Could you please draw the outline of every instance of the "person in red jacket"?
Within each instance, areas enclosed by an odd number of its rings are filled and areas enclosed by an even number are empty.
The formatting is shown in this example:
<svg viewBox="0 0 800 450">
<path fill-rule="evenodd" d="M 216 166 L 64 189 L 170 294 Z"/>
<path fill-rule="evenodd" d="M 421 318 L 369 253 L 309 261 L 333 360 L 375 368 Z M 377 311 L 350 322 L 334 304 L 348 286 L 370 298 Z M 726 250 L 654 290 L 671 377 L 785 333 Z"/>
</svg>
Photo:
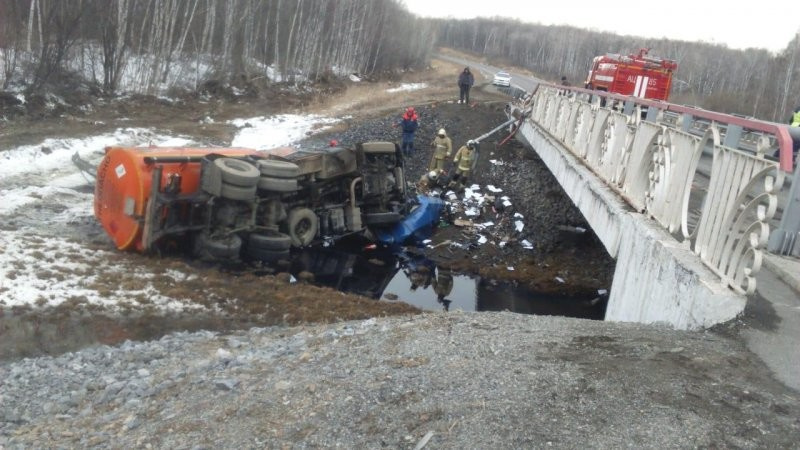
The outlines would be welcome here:
<svg viewBox="0 0 800 450">
<path fill-rule="evenodd" d="M 418 126 L 418 117 L 413 107 L 409 107 L 406 111 L 398 125 L 400 125 L 402 130 L 402 141 L 401 148 L 405 156 L 411 156 L 414 150 L 414 136 Z"/>
</svg>

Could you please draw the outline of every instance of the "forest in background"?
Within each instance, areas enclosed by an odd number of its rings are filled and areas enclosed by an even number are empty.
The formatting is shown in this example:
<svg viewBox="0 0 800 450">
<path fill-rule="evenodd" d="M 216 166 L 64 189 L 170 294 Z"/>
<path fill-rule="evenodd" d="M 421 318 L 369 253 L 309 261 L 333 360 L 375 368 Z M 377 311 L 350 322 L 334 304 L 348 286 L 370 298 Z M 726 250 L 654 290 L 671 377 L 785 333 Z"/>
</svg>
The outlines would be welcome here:
<svg viewBox="0 0 800 450">
<path fill-rule="evenodd" d="M 797 36 L 778 54 L 761 49 L 733 50 L 722 45 L 664 39 L 648 39 L 580 29 L 567 26 L 547 26 L 500 18 L 460 20 L 424 19 L 411 14 L 399 0 L 0 0 L 0 88 L 35 92 L 87 83 L 105 96 L 121 92 L 161 94 L 174 88 L 194 90 L 207 81 L 262 80 L 266 82 L 290 82 L 313 81 L 356 73 L 370 75 L 427 67 L 435 46 L 449 47 L 488 57 L 497 63 L 524 67 L 551 81 L 566 75 L 574 85 L 582 85 L 593 57 L 607 53 L 635 53 L 641 48 L 651 48 L 651 55 L 677 60 L 679 66 L 673 81 L 672 101 L 718 111 L 785 122 L 790 111 L 800 104 L 800 82 L 796 63 L 800 42 Z"/>
<path fill-rule="evenodd" d="M 800 79 L 796 62 L 800 48 L 797 34 L 781 53 L 775 54 L 763 49 L 734 50 L 723 45 L 663 39 L 649 39 L 587 30 L 566 26 L 552 26 L 524 23 L 515 20 L 494 18 L 463 20 L 436 20 L 439 45 L 482 55 L 498 61 L 526 68 L 547 79 L 558 80 L 565 75 L 574 85 L 583 86 L 593 57 L 609 53 L 631 54 L 642 48 L 652 49 L 650 55 L 677 60 L 678 68 L 674 75 L 670 101 L 722 112 L 740 114 L 778 122 L 786 122 L 791 111 L 800 104 Z"/>
<path fill-rule="evenodd" d="M 427 66 L 435 37 L 432 23 L 412 15 L 396 0 L 84 0 L 0 0 L 0 48 L 3 52 L 1 81 L 4 89 L 15 83 L 34 90 L 58 81 L 64 75 L 77 73 L 100 87 L 107 95 L 119 91 L 157 93 L 173 87 L 194 88 L 205 80 L 229 80 L 259 77 L 275 81 L 315 80 L 332 75 L 342 75 L 353 72 L 371 74 L 378 72 Z"/>
</svg>

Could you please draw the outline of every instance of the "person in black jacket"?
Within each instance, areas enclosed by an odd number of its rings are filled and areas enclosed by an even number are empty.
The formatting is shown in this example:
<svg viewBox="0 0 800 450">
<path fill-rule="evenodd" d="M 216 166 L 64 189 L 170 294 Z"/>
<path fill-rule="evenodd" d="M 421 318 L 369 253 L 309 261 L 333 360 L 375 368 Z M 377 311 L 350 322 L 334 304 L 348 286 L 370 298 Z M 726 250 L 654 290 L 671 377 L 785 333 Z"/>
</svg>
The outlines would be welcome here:
<svg viewBox="0 0 800 450">
<path fill-rule="evenodd" d="M 470 89 L 474 83 L 474 77 L 467 66 L 459 76 L 458 83 L 460 90 L 460 98 L 459 103 L 469 104 L 469 93 Z"/>
</svg>

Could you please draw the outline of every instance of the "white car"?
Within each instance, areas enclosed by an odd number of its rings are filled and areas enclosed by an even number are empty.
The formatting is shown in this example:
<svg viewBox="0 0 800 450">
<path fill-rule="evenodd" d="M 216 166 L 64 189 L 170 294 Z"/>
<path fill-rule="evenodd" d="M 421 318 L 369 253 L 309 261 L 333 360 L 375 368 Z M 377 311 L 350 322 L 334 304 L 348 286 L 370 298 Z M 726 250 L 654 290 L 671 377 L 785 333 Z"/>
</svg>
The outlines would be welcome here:
<svg viewBox="0 0 800 450">
<path fill-rule="evenodd" d="M 511 87 L 511 76 L 509 73 L 502 71 L 495 73 L 492 83 L 494 85 Z"/>
</svg>

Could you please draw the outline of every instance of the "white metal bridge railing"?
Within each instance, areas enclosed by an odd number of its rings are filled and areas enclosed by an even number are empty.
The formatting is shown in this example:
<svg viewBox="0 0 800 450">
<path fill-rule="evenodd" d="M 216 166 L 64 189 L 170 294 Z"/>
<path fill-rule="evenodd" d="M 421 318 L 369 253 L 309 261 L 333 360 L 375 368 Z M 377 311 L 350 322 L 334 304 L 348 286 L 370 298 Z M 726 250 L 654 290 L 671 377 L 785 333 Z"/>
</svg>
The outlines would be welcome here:
<svg viewBox="0 0 800 450">
<path fill-rule="evenodd" d="M 785 126 L 681 106 L 583 90 L 541 85 L 533 94 L 514 105 L 517 115 L 526 111 L 532 124 L 558 140 L 637 210 L 653 218 L 679 241 L 685 242 L 722 281 L 738 292 L 749 294 L 755 291 L 755 274 L 761 267 L 763 253 L 770 237 L 770 223 L 778 211 L 779 195 L 787 173 L 791 171 L 791 141 Z M 770 158 L 774 151 L 781 155 L 779 161 Z"/>
</svg>

